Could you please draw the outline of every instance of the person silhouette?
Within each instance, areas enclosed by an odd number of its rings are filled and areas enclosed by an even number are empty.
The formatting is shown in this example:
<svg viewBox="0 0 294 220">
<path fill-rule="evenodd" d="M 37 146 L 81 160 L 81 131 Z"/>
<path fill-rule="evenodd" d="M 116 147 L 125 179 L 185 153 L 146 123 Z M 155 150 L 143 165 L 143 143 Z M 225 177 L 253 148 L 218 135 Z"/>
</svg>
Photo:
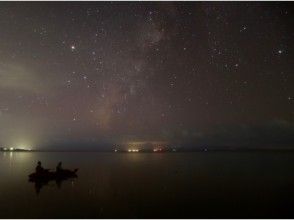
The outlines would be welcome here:
<svg viewBox="0 0 294 220">
<path fill-rule="evenodd" d="M 60 172 L 63 171 L 62 164 L 62 162 L 59 162 L 56 168 L 56 172 Z"/>
<path fill-rule="evenodd" d="M 43 168 L 41 163 L 39 160 L 36 167 L 36 173 L 40 173 L 44 172 L 44 168 Z"/>
</svg>

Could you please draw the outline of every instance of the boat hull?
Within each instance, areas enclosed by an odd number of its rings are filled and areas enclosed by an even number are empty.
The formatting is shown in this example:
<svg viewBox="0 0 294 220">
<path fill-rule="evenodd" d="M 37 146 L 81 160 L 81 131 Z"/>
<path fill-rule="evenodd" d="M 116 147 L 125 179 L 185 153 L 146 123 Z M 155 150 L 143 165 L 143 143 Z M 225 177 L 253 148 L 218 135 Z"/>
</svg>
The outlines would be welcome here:
<svg viewBox="0 0 294 220">
<path fill-rule="evenodd" d="M 77 170 L 79 169 L 75 169 L 74 171 L 69 170 L 65 170 L 58 172 L 46 172 L 38 174 L 39 173 L 33 173 L 28 176 L 29 177 L 29 181 L 33 182 L 40 181 L 60 180 L 62 180 L 72 178 L 77 178 Z"/>
</svg>

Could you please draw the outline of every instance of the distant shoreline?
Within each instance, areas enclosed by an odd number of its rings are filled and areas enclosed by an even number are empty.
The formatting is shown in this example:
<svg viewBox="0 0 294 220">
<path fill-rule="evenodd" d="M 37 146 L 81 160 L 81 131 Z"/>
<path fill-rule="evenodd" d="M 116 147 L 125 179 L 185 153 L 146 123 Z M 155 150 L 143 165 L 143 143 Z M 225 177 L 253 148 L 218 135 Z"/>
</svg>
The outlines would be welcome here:
<svg viewBox="0 0 294 220">
<path fill-rule="evenodd" d="M 214 152 L 236 152 L 234 153 L 241 152 L 294 152 L 294 149 L 210 149 L 204 150 L 200 149 L 202 150 L 181 150 L 173 151 L 155 152 L 147 150 L 142 150 L 138 152 L 118 151 L 116 152 L 112 150 L 30 150 L 32 151 L 20 150 L 10 151 L 0 150 L 0 152 L 5 153 L 43 153 L 41 152 L 48 153 L 56 153 L 54 152 L 61 153 L 92 153 L 90 152 L 97 153 L 115 153 L 113 154 L 122 153 L 132 154 L 145 153 L 155 154 L 176 153 L 197 153 L 201 152 L 205 153 Z"/>
</svg>

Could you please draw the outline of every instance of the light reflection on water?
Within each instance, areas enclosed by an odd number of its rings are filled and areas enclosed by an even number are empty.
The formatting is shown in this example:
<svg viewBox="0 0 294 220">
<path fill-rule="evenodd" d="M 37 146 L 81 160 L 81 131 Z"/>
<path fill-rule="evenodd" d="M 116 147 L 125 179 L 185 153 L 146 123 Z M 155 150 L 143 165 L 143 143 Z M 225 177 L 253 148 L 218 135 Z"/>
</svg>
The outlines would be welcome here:
<svg viewBox="0 0 294 220">
<path fill-rule="evenodd" d="M 223 153 L 219 152 L 203 153 L 171 153 L 163 154 L 141 153 L 132 154 L 124 153 L 45 153 L 23 152 L 0 153 L 0 218 L 207 218 L 234 217 L 238 218 L 255 217 L 263 217 L 267 218 L 276 217 L 294 217 L 292 209 L 294 195 L 293 191 L 294 181 L 293 167 L 294 163 L 294 154 L 289 152 L 281 153 L 274 152 L 260 153 L 254 152 L 248 153 Z M 33 172 L 38 160 L 42 161 L 44 168 L 55 168 L 58 162 L 62 161 L 65 168 L 79 168 L 78 178 L 58 183 L 51 181 L 42 187 L 39 194 L 36 194 L 34 183 L 28 182 L 28 174 Z"/>
</svg>

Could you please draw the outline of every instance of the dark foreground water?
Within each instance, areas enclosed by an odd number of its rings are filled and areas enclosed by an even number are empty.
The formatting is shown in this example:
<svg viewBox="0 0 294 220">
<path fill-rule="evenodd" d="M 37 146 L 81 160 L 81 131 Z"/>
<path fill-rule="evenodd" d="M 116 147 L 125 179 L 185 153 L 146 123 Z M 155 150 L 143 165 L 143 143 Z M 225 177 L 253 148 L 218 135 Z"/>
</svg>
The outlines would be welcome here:
<svg viewBox="0 0 294 220">
<path fill-rule="evenodd" d="M 224 152 L 180 153 L 153 154 L 147 153 L 10 153 L 0 153 L 0 218 L 252 218 L 294 218 L 294 153 L 286 152 L 244 152 L 240 153 Z M 37 160 L 43 161 L 44 167 L 54 168 L 58 161 L 63 161 L 64 167 L 73 168 L 79 167 L 78 179 L 65 181 L 59 186 L 53 181 L 41 188 L 37 195 L 34 183 L 28 182 L 27 175 L 33 171 Z"/>
</svg>

